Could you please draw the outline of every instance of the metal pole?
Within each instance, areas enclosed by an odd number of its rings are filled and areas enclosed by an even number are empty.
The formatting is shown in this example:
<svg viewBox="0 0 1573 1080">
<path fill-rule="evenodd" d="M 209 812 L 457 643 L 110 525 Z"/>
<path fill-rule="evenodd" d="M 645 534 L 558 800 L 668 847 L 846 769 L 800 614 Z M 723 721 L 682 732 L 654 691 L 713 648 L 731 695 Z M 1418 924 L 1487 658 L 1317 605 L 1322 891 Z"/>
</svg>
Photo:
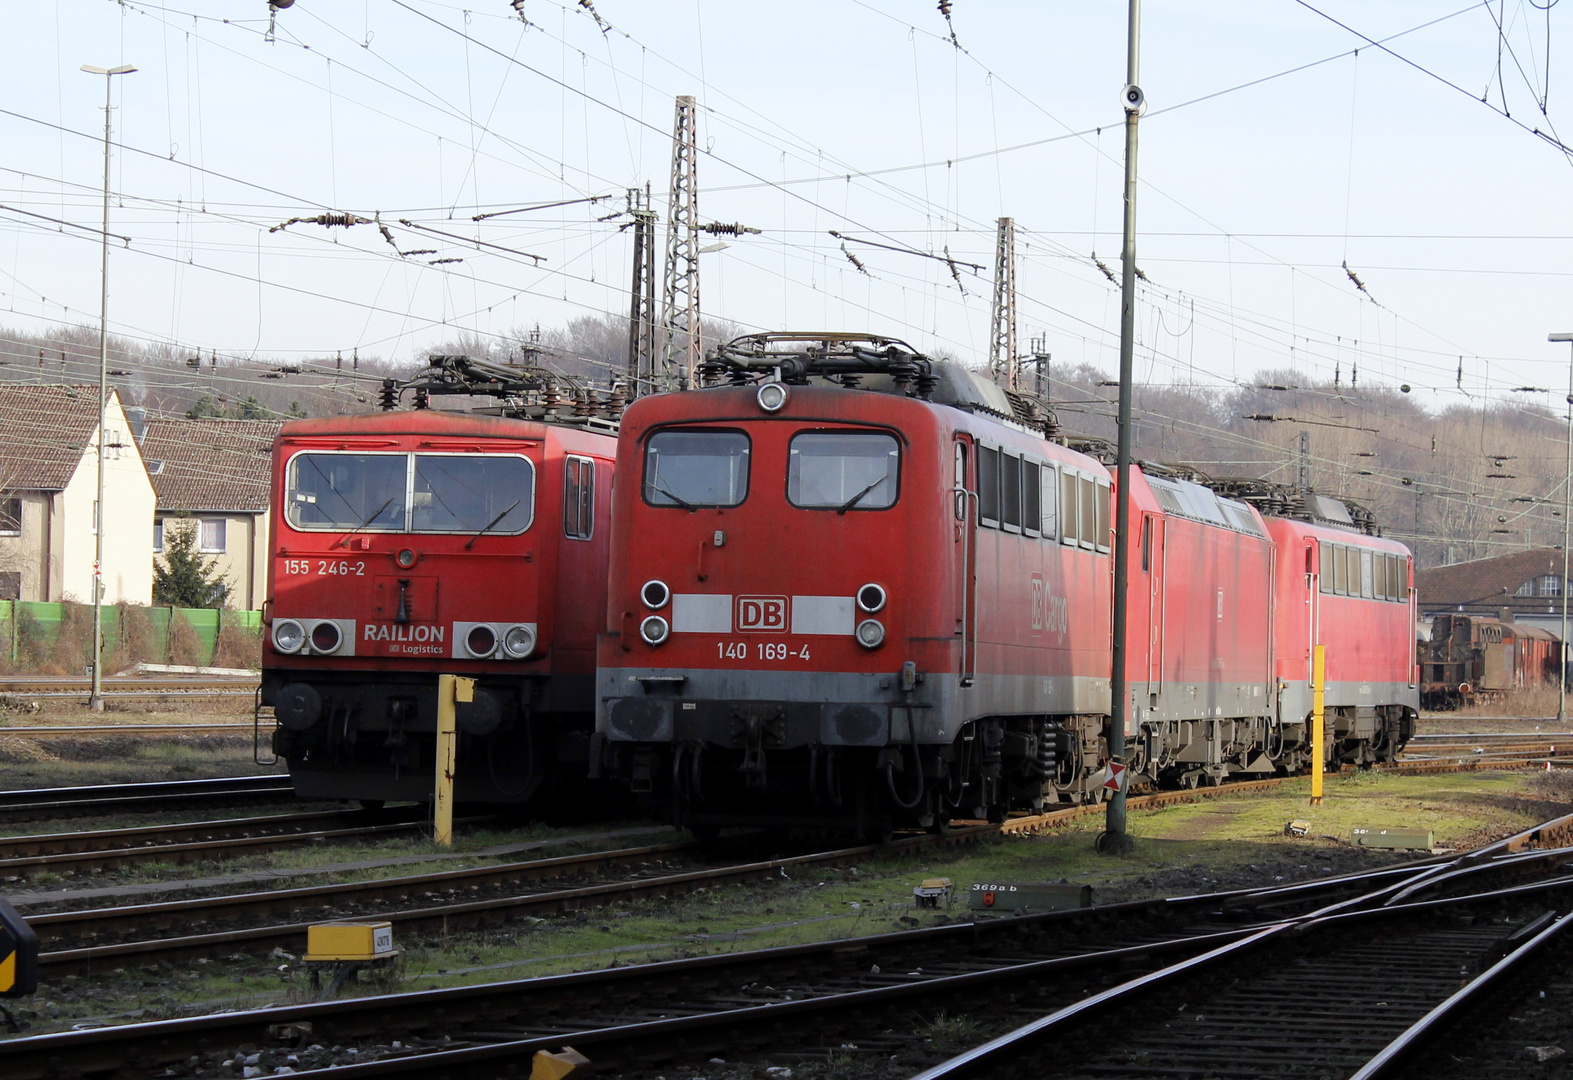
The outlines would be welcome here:
<svg viewBox="0 0 1573 1080">
<path fill-rule="evenodd" d="M 1570 512 L 1573 508 L 1573 357 L 1570 358 L 1567 429 L 1567 455 L 1563 513 L 1564 533 L 1562 549 L 1563 555 L 1561 594 L 1561 664 L 1559 670 L 1559 703 L 1557 717 L 1559 724 L 1567 720 L 1568 603 L 1569 539 Z M 1554 333 L 1547 336 L 1550 342 L 1568 342 L 1573 348 L 1573 333 Z"/>
<path fill-rule="evenodd" d="M 1135 234 L 1137 183 L 1137 126 L 1145 98 L 1138 84 L 1138 56 L 1141 0 L 1129 0 L 1127 74 L 1122 96 L 1126 119 L 1124 213 L 1122 260 L 1122 288 L 1113 599 L 1113 638 L 1111 684 L 1111 714 L 1106 742 L 1110 765 L 1125 766 L 1125 729 L 1130 708 L 1126 666 L 1130 516 L 1129 480 L 1132 455 L 1132 405 L 1134 309 L 1136 287 Z M 1132 843 L 1126 832 L 1126 772 L 1121 772 L 1107 807 L 1105 832 L 1098 837 L 1098 850 L 1112 854 L 1128 853 Z"/>
<path fill-rule="evenodd" d="M 108 292 L 108 230 L 110 194 L 112 75 L 132 73 L 137 69 L 129 64 L 106 69 L 82 64 L 81 71 L 105 75 L 106 91 L 104 138 L 104 170 L 101 249 L 101 313 L 98 426 L 96 443 L 97 489 L 94 511 L 95 554 L 92 579 L 94 612 L 93 623 L 92 672 L 89 706 L 92 711 L 103 711 L 101 664 L 102 660 L 103 538 L 107 516 L 105 512 L 105 424 L 107 408 L 107 314 Z"/>
</svg>

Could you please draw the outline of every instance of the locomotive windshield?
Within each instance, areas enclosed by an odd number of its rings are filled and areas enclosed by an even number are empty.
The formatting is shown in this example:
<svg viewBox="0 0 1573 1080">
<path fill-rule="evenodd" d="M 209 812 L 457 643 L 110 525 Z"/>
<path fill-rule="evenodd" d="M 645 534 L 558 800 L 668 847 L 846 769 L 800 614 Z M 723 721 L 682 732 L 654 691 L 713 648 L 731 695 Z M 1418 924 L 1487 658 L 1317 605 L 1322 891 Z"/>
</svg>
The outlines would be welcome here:
<svg viewBox="0 0 1573 1080">
<path fill-rule="evenodd" d="M 519 456 L 425 455 L 413 455 L 414 477 L 411 533 L 485 532 L 504 535 L 522 533 L 530 524 L 533 507 L 533 468 L 527 459 Z"/>
<path fill-rule="evenodd" d="M 749 480 L 749 441 L 742 432 L 673 430 L 655 433 L 647 443 L 643 486 L 645 502 L 657 506 L 700 507 L 727 507 L 739 505 L 747 496 Z"/>
<path fill-rule="evenodd" d="M 406 486 L 407 454 L 331 454 L 301 453 L 291 459 L 285 509 L 291 525 L 299 529 L 314 530 L 361 529 L 379 531 L 404 530 L 406 518 Z"/>
<path fill-rule="evenodd" d="M 787 500 L 796 507 L 847 510 L 879 510 L 891 507 L 896 499 L 899 470 L 899 448 L 895 438 L 884 433 L 804 432 L 793 437 L 789 450 Z"/>
<path fill-rule="evenodd" d="M 291 458 L 285 497 L 287 518 L 293 527 L 306 531 L 356 530 L 385 532 L 518 534 L 530 527 L 534 500 L 534 468 L 522 455 L 300 453 Z"/>
</svg>

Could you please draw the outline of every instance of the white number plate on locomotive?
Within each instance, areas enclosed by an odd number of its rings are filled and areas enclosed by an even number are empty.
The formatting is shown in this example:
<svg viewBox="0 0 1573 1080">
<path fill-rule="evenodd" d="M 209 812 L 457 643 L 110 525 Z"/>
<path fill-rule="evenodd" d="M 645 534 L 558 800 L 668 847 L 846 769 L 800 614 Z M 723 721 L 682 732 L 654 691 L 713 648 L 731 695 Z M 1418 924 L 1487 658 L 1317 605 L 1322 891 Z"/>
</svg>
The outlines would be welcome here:
<svg viewBox="0 0 1573 1080">
<path fill-rule="evenodd" d="M 727 641 L 717 642 L 718 659 L 740 661 L 783 661 L 794 659 L 806 661 L 810 659 L 810 647 L 806 642 L 799 647 L 787 642 Z"/>
<path fill-rule="evenodd" d="M 366 563 L 360 560 L 284 559 L 284 571 L 286 575 L 363 576 L 364 576 Z"/>
</svg>

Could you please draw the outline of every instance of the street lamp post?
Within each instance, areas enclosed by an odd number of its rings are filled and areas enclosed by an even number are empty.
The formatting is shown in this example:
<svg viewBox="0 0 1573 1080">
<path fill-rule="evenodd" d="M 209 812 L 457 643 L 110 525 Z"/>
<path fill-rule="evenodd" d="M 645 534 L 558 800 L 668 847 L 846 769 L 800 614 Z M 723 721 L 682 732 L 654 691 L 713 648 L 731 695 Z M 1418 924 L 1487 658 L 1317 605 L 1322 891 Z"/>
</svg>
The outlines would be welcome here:
<svg viewBox="0 0 1573 1080">
<path fill-rule="evenodd" d="M 1561 595 L 1561 637 L 1559 675 L 1559 702 L 1557 719 L 1560 724 L 1567 720 L 1567 651 L 1568 625 L 1569 517 L 1573 502 L 1573 465 L 1573 360 L 1570 360 L 1567 432 L 1567 456 L 1564 495 L 1563 521 L 1564 525 Z M 1573 343 L 1573 332 L 1550 333 L 1548 341 Z"/>
<path fill-rule="evenodd" d="M 108 286 L 108 230 L 110 189 L 112 76 L 136 72 L 135 66 L 121 65 L 110 68 L 82 64 L 81 71 L 106 77 L 104 148 L 103 220 L 101 242 L 101 308 L 98 427 L 97 432 L 97 494 L 94 511 L 95 555 L 93 571 L 94 607 L 92 681 L 89 706 L 93 711 L 103 711 L 101 664 L 102 658 L 103 538 L 106 520 L 105 505 L 105 423 L 107 406 L 107 320 Z"/>
</svg>

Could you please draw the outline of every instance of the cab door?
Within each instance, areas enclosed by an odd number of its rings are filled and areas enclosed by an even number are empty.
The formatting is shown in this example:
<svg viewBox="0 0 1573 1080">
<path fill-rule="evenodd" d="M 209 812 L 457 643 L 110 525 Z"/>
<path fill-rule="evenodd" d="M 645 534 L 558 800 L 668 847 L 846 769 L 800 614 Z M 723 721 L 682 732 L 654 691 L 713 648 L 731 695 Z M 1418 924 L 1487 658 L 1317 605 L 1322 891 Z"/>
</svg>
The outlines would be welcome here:
<svg viewBox="0 0 1573 1080">
<path fill-rule="evenodd" d="M 957 434 L 954 444 L 954 466 L 951 514 L 954 539 L 954 570 L 957 589 L 956 632 L 960 639 L 959 679 L 961 687 L 970 687 L 975 680 L 977 645 L 977 547 L 978 505 L 973 466 L 974 447 L 969 436 Z"/>
</svg>

